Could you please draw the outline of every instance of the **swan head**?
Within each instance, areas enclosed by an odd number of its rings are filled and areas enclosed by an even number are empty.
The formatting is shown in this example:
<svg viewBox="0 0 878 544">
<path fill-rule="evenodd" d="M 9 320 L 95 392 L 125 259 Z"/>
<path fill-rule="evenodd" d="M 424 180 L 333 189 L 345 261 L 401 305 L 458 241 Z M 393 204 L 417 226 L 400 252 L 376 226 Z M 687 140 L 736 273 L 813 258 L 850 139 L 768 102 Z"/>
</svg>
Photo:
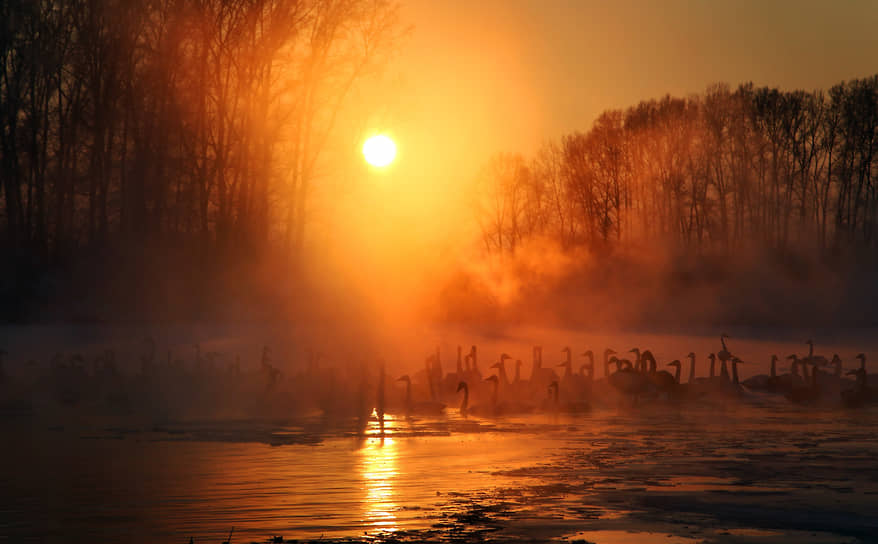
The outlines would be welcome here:
<svg viewBox="0 0 878 544">
<path fill-rule="evenodd" d="M 462 390 L 468 390 L 468 386 L 466 382 L 465 381 L 461 381 L 458 385 L 456 391 L 459 392 Z"/>
<path fill-rule="evenodd" d="M 523 362 L 519 359 L 518 358 L 515 362 L 515 364 L 516 368 L 517 368 L 523 365 Z"/>
<path fill-rule="evenodd" d="M 865 362 L 866 357 L 864 353 L 858 353 L 855 358 L 860 360 L 863 362 Z"/>
<path fill-rule="evenodd" d="M 606 357 L 617 354 L 618 353 L 609 348 L 606 348 L 604 352 L 604 356 Z"/>
<path fill-rule="evenodd" d="M 813 341 L 810 339 L 809 339 L 804 342 L 805 344 L 813 347 Z"/>
<path fill-rule="evenodd" d="M 679 367 L 681 366 L 681 362 L 678 360 L 674 360 L 668 363 L 667 362 L 667 366 L 674 366 Z"/>
<path fill-rule="evenodd" d="M 833 356 L 830 362 L 830 364 L 838 364 L 842 362 L 838 354 L 833 354 Z"/>
<path fill-rule="evenodd" d="M 572 351 L 570 347 L 568 346 L 569 347 L 565 347 L 560 351 L 563 353 L 569 353 Z"/>
<path fill-rule="evenodd" d="M 397 381 L 401 381 L 403 382 L 410 383 L 411 381 L 409 376 L 407 375 L 403 375 L 397 379 Z"/>
<path fill-rule="evenodd" d="M 593 353 L 592 350 L 588 350 L 584 352 L 581 355 L 585 357 L 593 357 Z"/>
<path fill-rule="evenodd" d="M 512 357 L 506 353 L 502 353 L 500 359 L 501 364 L 504 363 L 506 359 L 512 359 Z"/>
<path fill-rule="evenodd" d="M 486 377 L 484 381 L 492 382 L 495 386 L 499 384 L 499 379 L 496 375 L 492 375 L 487 378 Z"/>
<path fill-rule="evenodd" d="M 798 356 L 795 354 L 791 354 L 787 356 L 786 355 L 786 359 L 794 361 L 796 361 L 798 360 Z"/>
<path fill-rule="evenodd" d="M 687 354 L 687 357 L 694 360 L 696 357 L 696 356 L 694 352 L 691 352 Z"/>
<path fill-rule="evenodd" d="M 708 358 L 711 362 L 715 362 L 716 358 L 716 356 L 714 353 L 710 353 L 708 356 Z"/>
<path fill-rule="evenodd" d="M 779 359 L 777 355 L 773 354 L 771 358 L 772 363 L 773 362 L 777 362 Z"/>
</svg>

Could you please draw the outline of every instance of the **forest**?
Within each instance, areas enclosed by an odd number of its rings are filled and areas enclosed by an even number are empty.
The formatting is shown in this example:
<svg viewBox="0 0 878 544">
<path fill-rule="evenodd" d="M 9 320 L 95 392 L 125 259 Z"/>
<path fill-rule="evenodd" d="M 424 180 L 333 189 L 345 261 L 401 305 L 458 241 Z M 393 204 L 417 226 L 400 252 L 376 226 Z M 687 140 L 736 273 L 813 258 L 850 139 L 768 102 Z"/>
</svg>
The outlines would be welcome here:
<svg viewBox="0 0 878 544">
<path fill-rule="evenodd" d="M 302 257 L 314 180 L 322 174 L 347 102 L 362 82 L 380 71 L 402 35 L 396 4 L 383 0 L 13 0 L 0 3 L 0 246 L 5 257 L 0 276 L 0 319 L 26 319 L 30 305 L 46 292 L 46 278 L 57 277 L 66 285 L 49 289 L 56 293 L 77 289 L 73 276 L 120 278 L 118 290 L 134 291 L 159 269 L 196 270 L 180 287 L 184 291 L 208 280 L 213 268 L 271 253 L 277 262 L 294 263 Z"/>
<path fill-rule="evenodd" d="M 13 322 L 46 319 L 102 320 L 120 317 L 201 319 L 241 313 L 237 301 L 276 316 L 289 311 L 285 301 L 309 298 L 299 271 L 308 259 L 308 232 L 345 194 L 324 182 L 342 172 L 364 126 L 367 81 L 381 74 L 406 36 L 396 4 L 385 0 L 14 0 L 0 4 L 0 250 L 0 319 Z M 536 248 L 547 248 L 570 267 L 561 275 L 569 290 L 596 290 L 611 282 L 666 286 L 668 273 L 684 289 L 709 279 L 742 271 L 731 291 L 771 278 L 805 278 L 796 292 L 809 289 L 812 273 L 833 274 L 834 282 L 868 287 L 878 264 L 878 75 L 812 91 L 714 84 L 701 94 L 644 101 L 627 109 L 603 112 L 588 129 L 547 142 L 531 157 L 509 152 L 493 156 L 460 199 L 460 208 L 470 208 L 476 239 L 453 242 L 472 251 L 459 258 L 460 272 L 439 280 L 440 299 L 430 315 L 457 320 L 475 281 L 469 264 L 498 258 L 512 264 L 516 291 L 527 291 L 532 272 L 514 264 Z M 501 308 L 506 299 L 495 292 L 476 296 L 476 303 Z M 831 296 L 863 299 L 863 292 L 836 293 L 822 277 L 814 282 Z M 655 258 L 685 260 L 685 266 L 655 266 Z M 581 263 L 613 257 L 602 271 Z M 753 317 L 752 308 L 742 308 L 739 318 Z"/>
<path fill-rule="evenodd" d="M 874 278 L 878 271 L 878 190 L 878 75 L 839 83 L 827 91 L 793 91 L 743 84 L 733 90 L 726 84 L 710 85 L 703 94 L 644 101 L 627 109 L 603 112 L 587 132 L 575 132 L 544 144 L 530 159 L 515 153 L 496 154 L 480 172 L 471 197 L 480 240 L 480 252 L 490 266 L 470 266 L 451 278 L 441 294 L 446 319 L 462 321 L 541 322 L 607 327 L 694 328 L 725 325 L 789 327 L 868 326 L 878 323 L 878 312 L 871 302 L 878 294 Z"/>
<path fill-rule="evenodd" d="M 565 248 L 583 246 L 592 248 L 658 241 L 683 252 L 731 254 L 743 247 L 759 246 L 782 252 L 791 248 L 807 248 L 822 256 L 848 250 L 874 252 L 877 244 L 878 192 L 874 183 L 878 172 L 878 75 L 838 84 L 827 92 L 784 91 L 745 83 L 733 91 L 725 84 L 712 85 L 702 95 L 644 101 L 626 110 L 604 112 L 587 132 L 576 132 L 544 145 L 530 161 L 517 154 L 496 155 L 481 175 L 477 212 L 485 251 L 512 252 L 531 237 L 549 237 Z"/>
</svg>

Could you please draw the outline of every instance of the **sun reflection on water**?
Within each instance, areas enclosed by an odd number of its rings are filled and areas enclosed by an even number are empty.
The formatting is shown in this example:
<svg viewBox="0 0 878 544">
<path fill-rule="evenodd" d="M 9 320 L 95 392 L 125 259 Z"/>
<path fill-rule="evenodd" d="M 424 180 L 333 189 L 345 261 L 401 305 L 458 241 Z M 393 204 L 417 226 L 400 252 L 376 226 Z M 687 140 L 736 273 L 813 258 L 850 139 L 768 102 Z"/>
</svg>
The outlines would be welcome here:
<svg viewBox="0 0 878 544">
<path fill-rule="evenodd" d="M 359 467 L 365 493 L 363 501 L 364 513 L 363 523 L 373 530 L 381 532 L 392 532 L 398 530 L 397 514 L 398 506 L 395 501 L 395 486 L 398 474 L 397 462 L 398 456 L 397 446 L 392 437 L 397 423 L 392 416 L 386 415 L 384 419 L 383 430 L 380 422 L 376 419 L 370 419 L 366 432 L 367 439 L 360 451 L 361 457 Z"/>
</svg>

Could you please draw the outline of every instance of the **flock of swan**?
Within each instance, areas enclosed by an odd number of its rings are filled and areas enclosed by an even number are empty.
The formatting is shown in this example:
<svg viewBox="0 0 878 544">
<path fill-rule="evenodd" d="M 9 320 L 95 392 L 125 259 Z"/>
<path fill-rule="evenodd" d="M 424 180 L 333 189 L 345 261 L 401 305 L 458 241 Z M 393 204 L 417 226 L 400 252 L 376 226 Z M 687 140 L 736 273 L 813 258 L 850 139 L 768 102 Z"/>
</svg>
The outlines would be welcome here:
<svg viewBox="0 0 878 544">
<path fill-rule="evenodd" d="M 410 377 L 404 376 L 406 387 L 404 410 L 409 413 L 436 412 L 444 408 L 443 400 L 451 398 L 451 393 L 461 395 L 460 414 L 495 415 L 526 413 L 537 411 L 562 412 L 583 412 L 595 407 L 628 406 L 640 403 L 673 403 L 738 399 L 776 395 L 798 404 L 841 405 L 852 408 L 878 403 L 878 391 L 869 384 L 878 383 L 878 375 L 867 375 L 865 354 L 857 354 L 858 368 L 845 371 L 840 356 L 834 355 L 831 359 L 815 354 L 813 342 L 808 339 L 808 355 L 792 354 L 786 357 L 791 363 L 789 372 L 778 374 L 778 356 L 772 356 L 770 374 L 753 376 L 743 381 L 739 379 L 738 365 L 745 362 L 730 351 L 726 342 L 728 335 L 720 336 L 721 349 L 706 356 L 710 363 L 708 376 L 697 376 L 695 352 L 686 356 L 688 371 L 685 382 L 682 377 L 684 363 L 675 359 L 660 366 L 651 350 L 633 348 L 623 355 L 609 348 L 604 350 L 598 368 L 592 349 L 581 353 L 582 362 L 575 371 L 573 350 L 568 347 L 562 348 L 563 360 L 553 368 L 543 367 L 543 349 L 539 346 L 533 347 L 533 361 L 529 377 L 523 378 L 521 374 L 522 361 L 503 353 L 491 367 L 493 373 L 485 379 L 479 369 L 477 347 L 473 346 L 465 356 L 459 347 L 456 372 L 443 374 L 438 354 L 429 357 L 420 375 L 427 386 L 417 401 L 413 400 Z M 473 404 L 469 398 L 474 388 L 480 392 L 481 403 Z"/>
<path fill-rule="evenodd" d="M 808 353 L 787 355 L 791 368 L 780 374 L 777 355 L 771 357 L 770 373 L 739 380 L 738 365 L 744 362 L 728 348 L 728 335 L 722 334 L 718 351 L 708 354 L 709 373 L 699 376 L 696 353 L 690 352 L 684 359 L 660 363 L 649 349 L 633 348 L 623 353 L 605 348 L 598 361 L 592 349 L 576 354 L 569 346 L 561 349 L 560 363 L 543 367 L 543 347 L 534 346 L 529 375 L 522 375 L 523 362 L 503 352 L 484 374 L 479 366 L 479 351 L 475 344 L 466 352 L 458 345 L 455 371 L 444 372 L 439 350 L 426 357 L 423 367 L 408 375 L 390 376 L 383 365 L 348 365 L 343 369 L 320 366 L 320 356 L 311 352 L 296 372 L 286 373 L 272 363 L 271 349 L 264 347 L 257 368 L 243 369 L 239 358 L 219 364 L 219 353 L 203 353 L 196 344 L 194 363 L 172 358 L 170 350 L 166 361 L 158 361 L 155 342 L 149 338 L 137 372 L 125 374 L 115 362 L 115 353 L 109 349 L 88 362 L 82 355 L 56 356 L 46 368 L 31 360 L 15 378 L 5 371 L 0 350 L 0 412 L 14 409 L 27 411 L 46 406 L 114 414 L 137 414 L 166 419 L 199 418 L 278 418 L 316 414 L 341 417 L 391 413 L 411 415 L 438 415 L 457 404 L 460 415 L 486 417 L 533 413 L 580 413 L 599 407 L 614 407 L 661 403 L 711 402 L 777 396 L 798 404 L 834 405 L 855 408 L 878 403 L 878 375 L 867 374 L 865 354 L 857 355 L 858 367 L 846 370 L 839 355 L 828 358 L 814 353 L 814 343 L 808 340 Z"/>
</svg>

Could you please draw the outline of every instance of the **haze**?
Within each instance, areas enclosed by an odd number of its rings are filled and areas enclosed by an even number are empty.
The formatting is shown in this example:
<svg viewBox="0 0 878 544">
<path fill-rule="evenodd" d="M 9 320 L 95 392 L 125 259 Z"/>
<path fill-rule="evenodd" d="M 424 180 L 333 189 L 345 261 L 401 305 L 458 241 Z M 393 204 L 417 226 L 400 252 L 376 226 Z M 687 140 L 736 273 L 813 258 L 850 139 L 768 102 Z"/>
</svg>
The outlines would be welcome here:
<svg viewBox="0 0 878 544">
<path fill-rule="evenodd" d="M 878 375 L 878 76 L 878 2 L 482 0 L 35 0 L 0 2 L 0 435 L 0 539 L 74 542 L 537 542 L 770 544 L 875 541 L 877 521 Z"/>
</svg>

